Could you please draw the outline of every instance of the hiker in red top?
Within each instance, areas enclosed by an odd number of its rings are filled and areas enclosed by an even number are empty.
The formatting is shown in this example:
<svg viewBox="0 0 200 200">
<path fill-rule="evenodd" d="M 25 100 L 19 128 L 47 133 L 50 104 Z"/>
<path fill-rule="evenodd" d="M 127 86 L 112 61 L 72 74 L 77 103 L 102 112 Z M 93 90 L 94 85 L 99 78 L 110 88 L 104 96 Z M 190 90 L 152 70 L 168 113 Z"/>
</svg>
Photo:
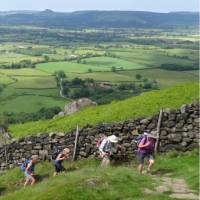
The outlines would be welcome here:
<svg viewBox="0 0 200 200">
<path fill-rule="evenodd" d="M 144 166 L 144 161 L 146 157 L 148 161 L 148 165 L 147 172 L 149 174 L 151 173 L 151 169 L 155 161 L 154 158 L 153 153 L 154 155 L 154 151 L 156 140 L 157 140 L 156 133 L 155 131 L 152 131 L 151 134 L 145 133 L 143 134 L 143 138 L 141 140 L 138 145 L 138 159 L 139 163 L 138 170 L 140 174 L 142 174 Z"/>
</svg>

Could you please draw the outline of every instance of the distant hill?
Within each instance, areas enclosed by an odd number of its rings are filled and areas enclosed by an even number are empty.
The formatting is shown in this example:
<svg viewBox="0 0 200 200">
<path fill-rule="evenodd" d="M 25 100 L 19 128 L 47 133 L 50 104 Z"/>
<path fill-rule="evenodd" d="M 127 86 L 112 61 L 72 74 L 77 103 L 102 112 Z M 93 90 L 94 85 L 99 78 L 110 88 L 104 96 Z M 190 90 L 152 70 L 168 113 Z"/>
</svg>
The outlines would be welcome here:
<svg viewBox="0 0 200 200">
<path fill-rule="evenodd" d="M 16 11 L 0 12 L 0 25 L 29 25 L 47 27 L 73 28 L 165 28 L 181 26 L 197 26 L 199 21 L 198 14 L 200 13 L 194 12 L 180 12 L 160 13 L 137 11 L 79 11 L 67 13 L 55 12 L 48 9 L 43 11 Z"/>
</svg>

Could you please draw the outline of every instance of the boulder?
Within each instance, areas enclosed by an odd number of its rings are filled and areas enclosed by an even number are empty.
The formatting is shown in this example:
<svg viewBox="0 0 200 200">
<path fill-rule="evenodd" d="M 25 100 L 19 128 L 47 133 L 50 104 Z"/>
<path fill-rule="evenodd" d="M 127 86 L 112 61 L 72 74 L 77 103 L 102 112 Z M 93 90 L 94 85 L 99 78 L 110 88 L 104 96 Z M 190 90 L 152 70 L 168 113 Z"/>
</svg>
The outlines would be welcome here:
<svg viewBox="0 0 200 200">
<path fill-rule="evenodd" d="M 80 109 L 91 106 L 96 106 L 97 104 L 96 102 L 90 101 L 92 100 L 85 98 L 81 98 L 83 99 L 80 99 L 76 101 L 74 101 L 65 106 L 64 110 L 64 114 L 66 115 L 70 115 L 74 113 L 79 111 Z"/>
</svg>

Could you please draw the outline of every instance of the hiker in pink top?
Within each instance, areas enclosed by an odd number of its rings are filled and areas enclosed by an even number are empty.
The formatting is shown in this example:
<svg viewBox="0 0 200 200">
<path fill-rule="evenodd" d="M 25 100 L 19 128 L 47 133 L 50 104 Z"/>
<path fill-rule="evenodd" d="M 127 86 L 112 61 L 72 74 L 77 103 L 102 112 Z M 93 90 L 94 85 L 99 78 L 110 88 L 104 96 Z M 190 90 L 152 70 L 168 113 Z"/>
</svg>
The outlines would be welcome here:
<svg viewBox="0 0 200 200">
<path fill-rule="evenodd" d="M 139 163 L 138 170 L 140 174 L 142 174 L 144 166 L 144 162 L 145 158 L 148 160 L 148 164 L 147 173 L 150 173 L 151 171 L 151 169 L 155 161 L 153 156 L 154 152 L 155 144 L 157 139 L 155 135 L 156 135 L 156 132 L 154 131 L 152 131 L 151 134 L 146 133 L 141 140 L 138 145 L 138 159 Z"/>
</svg>

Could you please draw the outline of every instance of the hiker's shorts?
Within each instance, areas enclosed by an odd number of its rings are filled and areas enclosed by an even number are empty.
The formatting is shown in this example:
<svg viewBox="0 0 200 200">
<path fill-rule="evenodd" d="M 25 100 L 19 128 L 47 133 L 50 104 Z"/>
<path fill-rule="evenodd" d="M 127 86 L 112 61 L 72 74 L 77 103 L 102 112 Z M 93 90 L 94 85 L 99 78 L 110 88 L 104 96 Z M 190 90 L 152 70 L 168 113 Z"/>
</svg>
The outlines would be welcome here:
<svg viewBox="0 0 200 200">
<path fill-rule="evenodd" d="M 33 175 L 32 177 L 28 172 L 26 172 L 24 173 L 27 180 L 33 181 L 34 179 Z"/>
<path fill-rule="evenodd" d="M 63 167 L 61 162 L 54 161 L 55 171 L 55 172 L 59 173 L 65 171 L 65 168 Z"/>
<path fill-rule="evenodd" d="M 144 161 L 146 157 L 148 161 L 150 160 L 154 160 L 153 154 L 148 153 L 148 154 L 143 153 L 139 152 L 138 153 L 138 160 L 139 164 L 144 164 Z"/>
</svg>

